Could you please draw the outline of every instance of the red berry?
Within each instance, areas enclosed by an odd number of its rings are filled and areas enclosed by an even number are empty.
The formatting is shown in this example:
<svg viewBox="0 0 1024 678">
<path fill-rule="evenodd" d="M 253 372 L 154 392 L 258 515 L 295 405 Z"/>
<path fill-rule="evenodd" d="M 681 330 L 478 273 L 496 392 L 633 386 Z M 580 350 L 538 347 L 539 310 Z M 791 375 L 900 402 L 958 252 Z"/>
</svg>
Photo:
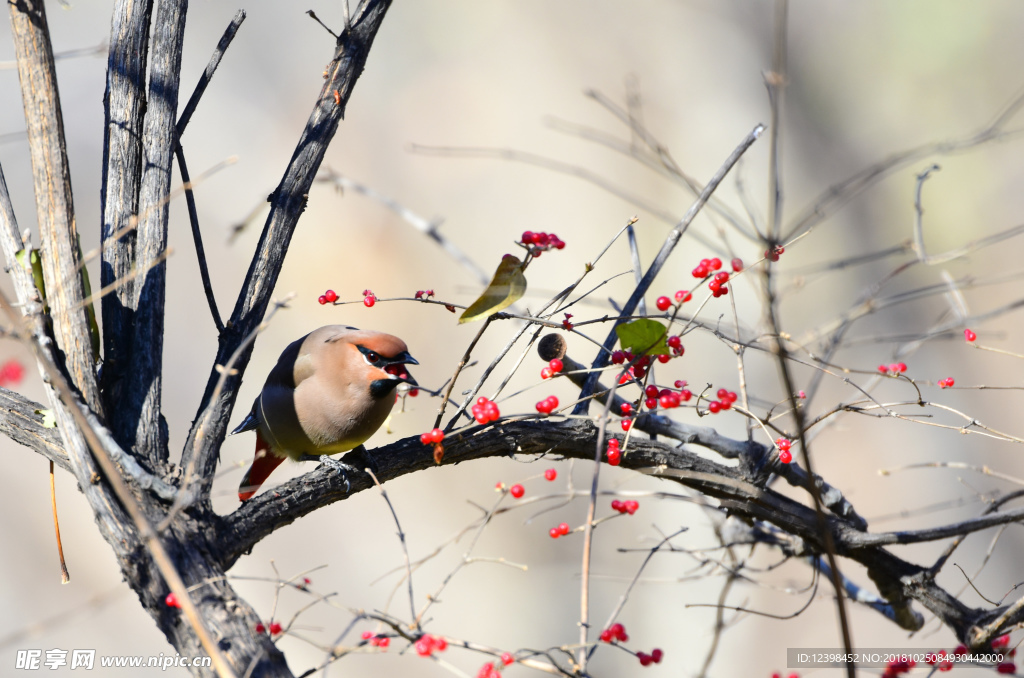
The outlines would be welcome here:
<svg viewBox="0 0 1024 678">
<path fill-rule="evenodd" d="M 692 396 L 692 392 L 687 389 L 683 389 L 680 392 L 680 399 L 685 402 L 690 400 Z"/>
<path fill-rule="evenodd" d="M 781 450 L 779 453 L 779 459 L 781 463 L 787 464 L 791 463 L 792 459 L 792 453 L 787 450 Z"/>
<path fill-rule="evenodd" d="M 256 624 L 254 629 L 256 633 L 260 634 L 265 633 L 266 629 L 263 623 L 262 624 L 261 622 Z"/>
<path fill-rule="evenodd" d="M 374 306 L 376 302 L 376 298 L 371 295 L 367 295 L 369 296 L 364 297 L 363 303 L 367 308 Z"/>
<path fill-rule="evenodd" d="M 414 646 L 418 655 L 423 657 L 430 656 L 433 650 L 431 643 L 424 637 L 417 640 Z"/>
<path fill-rule="evenodd" d="M 420 390 L 416 388 L 412 388 L 408 390 L 407 395 L 410 397 L 417 397 Z"/>
<path fill-rule="evenodd" d="M 681 337 L 677 335 L 669 336 L 666 342 L 669 348 L 676 349 L 680 349 L 682 346 Z"/>
<path fill-rule="evenodd" d="M 621 426 L 623 431 L 629 431 L 631 427 L 632 423 L 632 419 L 623 419 L 621 422 Z"/>
<path fill-rule="evenodd" d="M 645 667 L 650 665 L 653 661 L 652 657 L 640 651 L 637 655 L 641 665 Z"/>
<path fill-rule="evenodd" d="M 674 297 L 677 302 L 684 303 L 692 299 L 692 295 L 689 291 L 683 290 L 678 290 L 674 295 Z"/>
<path fill-rule="evenodd" d="M 282 632 L 282 628 L 280 623 L 276 622 L 272 622 L 269 626 L 269 630 L 272 635 L 277 635 Z"/>
<path fill-rule="evenodd" d="M 621 513 L 623 511 L 622 506 L 622 502 L 619 500 L 612 500 L 611 504 L 611 508 L 616 511 Z"/>
<path fill-rule="evenodd" d="M 888 373 L 889 369 L 888 366 L 884 365 L 885 364 L 880 364 L 877 368 L 879 372 L 884 374 Z"/>
<path fill-rule="evenodd" d="M 660 662 L 663 657 L 663 652 L 660 648 L 656 648 L 652 650 L 651 655 L 652 659 L 656 664 Z"/>
<path fill-rule="evenodd" d="M 632 515 L 638 510 L 639 504 L 637 501 L 631 500 L 626 501 L 622 502 L 623 510 L 630 515 Z"/>
<path fill-rule="evenodd" d="M 621 414 L 628 416 L 632 411 L 632 407 L 631 403 L 625 402 L 621 404 L 620 409 Z"/>
<path fill-rule="evenodd" d="M 365 640 L 372 638 L 374 636 L 373 632 L 372 632 L 368 630 L 363 632 L 362 631 L 361 638 Z"/>
<path fill-rule="evenodd" d="M 1001 662 L 996 664 L 996 672 L 999 674 L 1015 674 L 1016 670 L 1015 666 L 1013 662 Z"/>
<path fill-rule="evenodd" d="M 661 407 L 668 409 L 678 407 L 680 403 L 680 398 L 678 394 L 673 393 L 660 396 L 659 401 Z"/>
<path fill-rule="evenodd" d="M 625 362 L 625 356 L 624 352 L 620 350 L 617 350 L 612 353 L 610 361 L 614 364 L 621 364 Z"/>
<path fill-rule="evenodd" d="M 532 244 L 534 241 L 534 236 L 535 234 L 531 231 L 524 231 L 521 237 L 521 242 L 524 244 Z"/>
<path fill-rule="evenodd" d="M 321 305 L 325 305 L 327 302 L 325 295 L 320 295 L 318 299 L 318 303 Z"/>
<path fill-rule="evenodd" d="M 431 442 L 436 443 L 442 442 L 445 435 L 443 430 L 439 428 L 435 428 L 430 431 L 430 438 Z"/>
<path fill-rule="evenodd" d="M 734 258 L 731 262 L 731 267 L 734 272 L 739 272 L 743 270 L 743 264 L 742 259 L 738 258 Z"/>
<path fill-rule="evenodd" d="M 976 333 L 969 329 L 964 329 L 964 337 L 967 342 L 974 342 L 977 337 Z"/>
<path fill-rule="evenodd" d="M 503 664 L 507 666 L 511 664 L 515 661 L 513 657 L 510 653 L 506 652 L 501 654 L 501 660 Z"/>
<path fill-rule="evenodd" d="M 898 362 L 900 363 L 896 363 L 896 370 L 901 373 L 905 373 L 907 370 L 907 365 L 902 362 Z"/>
<path fill-rule="evenodd" d="M 559 524 L 557 528 L 560 535 L 564 536 L 569 534 L 570 530 L 570 526 L 565 522 Z"/>
<path fill-rule="evenodd" d="M 717 392 L 717 397 L 721 400 L 727 399 L 728 397 L 728 393 L 727 389 L 723 388 L 719 388 Z"/>
<path fill-rule="evenodd" d="M 557 527 L 554 527 L 549 529 L 549 534 L 551 538 L 555 539 L 560 538 L 561 534 Z"/>
<path fill-rule="evenodd" d="M 550 367 L 543 367 L 540 373 L 542 379 L 548 379 L 552 378 L 554 373 Z"/>
<path fill-rule="evenodd" d="M 722 268 L 722 260 L 716 257 L 710 260 L 710 264 L 709 269 L 716 271 Z"/>
<path fill-rule="evenodd" d="M 674 383 L 675 388 L 680 389 L 684 388 L 689 383 L 685 380 L 676 380 Z"/>
<path fill-rule="evenodd" d="M 714 281 L 719 283 L 720 285 L 724 284 L 728 281 L 730 277 L 728 272 L 723 271 L 718 273 L 714 277 Z"/>
<path fill-rule="evenodd" d="M 607 451 L 606 455 L 608 463 L 612 466 L 619 466 L 621 459 L 621 453 L 618 447 L 610 447 Z"/>
<path fill-rule="evenodd" d="M 708 405 L 708 411 L 714 414 L 719 412 L 722 408 L 721 402 L 717 401 L 711 401 Z"/>
<path fill-rule="evenodd" d="M 166 606 L 174 608 L 181 608 L 180 602 L 178 600 L 175 593 L 171 592 L 166 595 L 164 603 L 165 601 Z"/>
<path fill-rule="evenodd" d="M 431 443 L 431 432 L 425 432 L 420 435 L 420 439 L 422 444 L 426 445 Z"/>
<path fill-rule="evenodd" d="M 525 491 L 522 485 L 518 484 L 514 484 L 510 489 L 510 493 L 513 497 L 517 499 L 523 496 Z"/>
<path fill-rule="evenodd" d="M 616 623 L 608 628 L 614 638 L 620 638 L 625 632 L 624 626 L 620 623 Z"/>
<path fill-rule="evenodd" d="M 614 637 L 610 629 L 606 629 L 601 632 L 600 636 L 600 640 L 607 643 L 611 643 L 614 639 Z"/>
<path fill-rule="evenodd" d="M 1008 646 L 1010 638 L 1009 634 L 1005 634 L 1001 636 L 996 638 L 991 641 L 991 648 L 996 649 L 1002 648 Z"/>
<path fill-rule="evenodd" d="M 555 358 L 557 359 L 552 359 L 549 363 L 549 367 L 553 373 L 558 373 L 562 371 L 564 366 L 562 360 Z"/>
<path fill-rule="evenodd" d="M 390 643 L 390 638 L 386 637 L 381 637 L 377 639 L 377 643 L 380 648 L 387 648 Z"/>
<path fill-rule="evenodd" d="M 329 303 L 333 303 L 338 300 L 338 296 L 334 290 L 328 289 L 324 294 L 325 299 Z"/>
<path fill-rule="evenodd" d="M 431 642 L 434 648 L 438 651 L 445 651 L 448 645 L 446 639 L 442 637 L 431 637 Z"/>
<path fill-rule="evenodd" d="M 646 397 L 650 398 L 651 397 L 657 397 L 660 392 L 657 386 L 652 384 L 647 386 L 644 391 Z"/>
<path fill-rule="evenodd" d="M 708 268 L 702 265 L 698 265 L 697 267 L 692 270 L 693 277 L 700 279 L 705 278 L 709 273 Z"/>
<path fill-rule="evenodd" d="M 555 468 L 545 469 L 544 476 L 547 481 L 554 481 L 557 476 L 557 472 Z"/>
<path fill-rule="evenodd" d="M 661 311 L 666 311 L 671 305 L 671 300 L 666 296 L 661 296 L 656 300 L 656 304 L 657 308 Z"/>
<path fill-rule="evenodd" d="M 645 404 L 646 408 L 652 410 L 657 408 L 658 403 L 658 399 L 654 397 L 649 397 L 645 399 Z"/>
</svg>

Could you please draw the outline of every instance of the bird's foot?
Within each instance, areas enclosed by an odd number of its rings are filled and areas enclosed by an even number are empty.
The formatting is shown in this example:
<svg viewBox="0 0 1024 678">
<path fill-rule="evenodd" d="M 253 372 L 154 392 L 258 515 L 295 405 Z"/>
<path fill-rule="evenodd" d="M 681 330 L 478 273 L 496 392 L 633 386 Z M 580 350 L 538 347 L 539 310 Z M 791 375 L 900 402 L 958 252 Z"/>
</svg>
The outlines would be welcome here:
<svg viewBox="0 0 1024 678">
<path fill-rule="evenodd" d="M 321 463 L 328 467 L 333 469 L 339 473 L 344 481 L 346 493 L 350 492 L 351 487 L 349 479 L 349 473 L 358 473 L 359 469 L 346 463 L 333 458 L 329 455 L 313 455 L 305 454 L 300 457 L 300 461 L 316 461 Z"/>
</svg>

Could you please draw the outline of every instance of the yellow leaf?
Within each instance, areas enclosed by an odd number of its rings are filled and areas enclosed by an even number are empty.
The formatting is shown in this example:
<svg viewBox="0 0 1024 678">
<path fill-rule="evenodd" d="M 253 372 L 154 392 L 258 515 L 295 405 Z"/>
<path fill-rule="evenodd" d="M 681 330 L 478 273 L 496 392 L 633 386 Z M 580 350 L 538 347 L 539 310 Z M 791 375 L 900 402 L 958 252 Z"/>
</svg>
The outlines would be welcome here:
<svg viewBox="0 0 1024 678">
<path fill-rule="evenodd" d="M 468 308 L 464 311 L 459 320 L 460 324 L 479 320 L 506 308 L 522 297 L 526 290 L 527 282 L 523 273 L 523 264 L 518 258 L 510 254 L 506 254 L 499 265 L 490 284 L 481 296 Z"/>
</svg>

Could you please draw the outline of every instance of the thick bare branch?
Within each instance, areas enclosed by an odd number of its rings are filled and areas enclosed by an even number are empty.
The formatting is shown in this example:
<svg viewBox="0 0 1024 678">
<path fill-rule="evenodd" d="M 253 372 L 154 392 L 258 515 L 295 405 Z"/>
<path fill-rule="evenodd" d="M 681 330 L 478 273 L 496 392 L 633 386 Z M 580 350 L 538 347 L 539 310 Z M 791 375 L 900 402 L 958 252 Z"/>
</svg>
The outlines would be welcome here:
<svg viewBox="0 0 1024 678">
<path fill-rule="evenodd" d="M 225 364 L 262 320 L 266 312 L 292 236 L 307 202 L 309 191 L 343 115 L 355 84 L 364 67 L 371 46 L 392 0 L 370 0 L 362 5 L 351 26 L 341 34 L 332 60 L 326 70 L 326 81 L 280 184 L 270 196 L 271 209 L 244 283 L 220 341 L 218 352 L 199 410 L 209 410 L 209 436 L 203 439 L 201 447 L 197 447 L 195 424 L 189 434 L 181 462 L 186 466 L 193 463 L 193 455 L 200 456 L 195 466 L 205 485 L 203 493 L 208 492 L 217 461 L 217 453 L 225 435 L 228 421 L 244 371 L 251 355 L 251 346 L 240 354 L 235 363 L 237 374 L 229 378 L 217 397 L 217 402 L 211 402 L 220 375 L 215 366 Z"/>
<path fill-rule="evenodd" d="M 58 346 L 64 353 L 64 360 L 73 384 L 82 394 L 89 407 L 98 413 L 102 413 L 89 315 L 81 303 L 86 296 L 82 271 L 81 254 L 75 220 L 70 176 L 54 59 L 43 0 L 18 0 L 9 3 L 33 172 L 43 273 L 47 290 L 47 300 Z"/>
</svg>

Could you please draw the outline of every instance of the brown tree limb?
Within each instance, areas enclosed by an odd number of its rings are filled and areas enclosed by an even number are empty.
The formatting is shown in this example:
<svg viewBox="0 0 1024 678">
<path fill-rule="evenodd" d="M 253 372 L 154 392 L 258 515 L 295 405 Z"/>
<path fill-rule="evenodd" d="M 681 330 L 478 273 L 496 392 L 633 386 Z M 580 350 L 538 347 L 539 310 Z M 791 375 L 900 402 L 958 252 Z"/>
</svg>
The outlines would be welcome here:
<svg viewBox="0 0 1024 678">
<path fill-rule="evenodd" d="M 19 73 L 33 173 L 43 273 L 47 290 L 47 299 L 58 347 L 63 351 L 66 367 L 73 383 L 93 411 L 102 413 L 89 318 L 81 303 L 86 296 L 81 271 L 82 263 L 73 205 L 73 199 L 53 53 L 43 0 L 18 0 L 8 3 Z"/>
</svg>

